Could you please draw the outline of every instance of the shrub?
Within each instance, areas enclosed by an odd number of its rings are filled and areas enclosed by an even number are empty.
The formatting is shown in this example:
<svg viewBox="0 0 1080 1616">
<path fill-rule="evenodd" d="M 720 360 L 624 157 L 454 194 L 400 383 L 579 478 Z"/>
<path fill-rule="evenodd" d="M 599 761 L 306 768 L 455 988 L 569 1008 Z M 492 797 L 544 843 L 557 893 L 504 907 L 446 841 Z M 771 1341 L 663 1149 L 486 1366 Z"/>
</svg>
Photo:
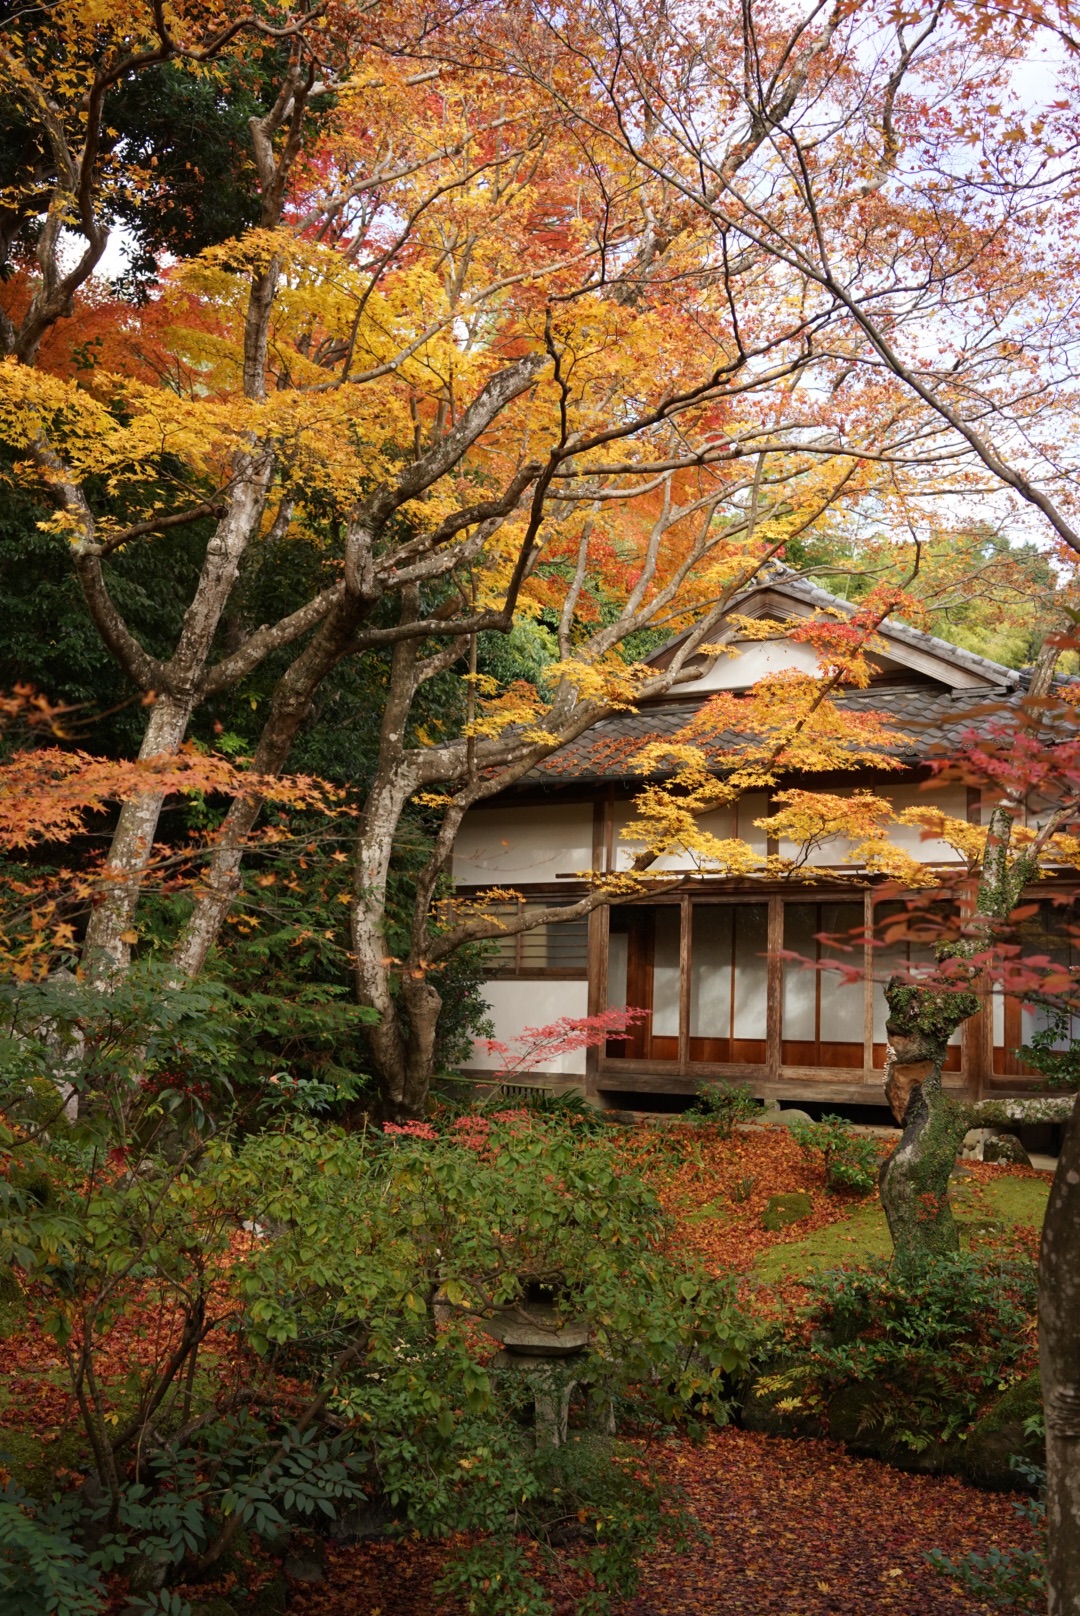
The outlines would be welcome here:
<svg viewBox="0 0 1080 1616">
<path fill-rule="evenodd" d="M 823 1153 L 826 1185 L 833 1190 L 848 1190 L 863 1194 L 868 1193 L 876 1186 L 879 1157 L 878 1147 L 871 1137 L 855 1133 L 845 1119 L 836 1115 L 825 1115 L 819 1123 L 799 1122 L 792 1125 L 791 1133 L 797 1144 L 806 1151 Z"/>
<path fill-rule="evenodd" d="M 826 1410 L 841 1390 L 862 1434 L 913 1451 L 966 1434 L 985 1406 L 1015 1374 L 1038 1300 L 1035 1265 L 1025 1260 L 962 1254 L 932 1257 L 910 1272 L 890 1271 L 884 1263 L 860 1270 L 842 1268 L 811 1276 L 806 1282 L 810 1303 L 798 1325 L 774 1348 L 773 1373 L 758 1381 L 758 1390 L 779 1397 L 778 1408 Z"/>
<path fill-rule="evenodd" d="M 25 1493 L 19 1486 L 9 1480 L 0 1490 L 0 1605 L 7 1616 L 96 1616 L 103 1610 L 105 1591 L 98 1572 L 89 1564 L 86 1551 L 72 1536 L 66 1523 Z"/>
<path fill-rule="evenodd" d="M 544 1453 L 526 1424 L 527 1377 L 489 1367 L 478 1327 L 497 1308 L 526 1301 L 537 1286 L 590 1334 L 572 1373 L 605 1404 L 630 1401 L 638 1426 L 726 1419 L 730 1378 L 749 1364 L 749 1336 L 731 1287 L 662 1252 L 670 1225 L 654 1193 L 605 1138 L 583 1130 L 574 1117 L 540 1117 L 519 1110 L 354 1135 L 301 1118 L 247 1138 L 220 1134 L 170 1157 L 140 1148 L 137 1139 L 69 1161 L 9 1128 L 4 1144 L 48 1167 L 51 1204 L 13 1203 L 7 1251 L 35 1280 L 39 1324 L 51 1333 L 73 1380 L 110 1530 L 105 1539 L 85 1499 L 70 1531 L 121 1572 L 149 1553 L 178 1581 L 218 1566 L 240 1531 L 271 1532 L 327 1516 L 373 1486 L 405 1526 L 435 1537 L 471 1531 L 469 1599 L 477 1613 L 502 1611 L 506 1576 L 532 1577 L 518 1534 L 551 1540 L 562 1506 L 551 1482 L 552 1465 L 571 1467 L 573 1455 Z M 560 1491 L 576 1490 L 591 1531 L 570 1549 L 604 1597 L 629 1588 L 639 1547 L 673 1528 L 647 1479 L 627 1477 L 617 1449 L 596 1443 Z M 163 1333 L 161 1352 L 133 1359 L 123 1348 L 134 1318 L 149 1314 Z M 526 1609 L 544 1608 L 534 1578 Z"/>
<path fill-rule="evenodd" d="M 723 1083 L 709 1083 L 699 1085 L 694 1102 L 684 1114 L 688 1120 L 709 1123 L 715 1127 L 721 1138 L 728 1139 L 738 1123 L 752 1120 L 759 1112 L 759 1105 L 748 1086 Z"/>
</svg>

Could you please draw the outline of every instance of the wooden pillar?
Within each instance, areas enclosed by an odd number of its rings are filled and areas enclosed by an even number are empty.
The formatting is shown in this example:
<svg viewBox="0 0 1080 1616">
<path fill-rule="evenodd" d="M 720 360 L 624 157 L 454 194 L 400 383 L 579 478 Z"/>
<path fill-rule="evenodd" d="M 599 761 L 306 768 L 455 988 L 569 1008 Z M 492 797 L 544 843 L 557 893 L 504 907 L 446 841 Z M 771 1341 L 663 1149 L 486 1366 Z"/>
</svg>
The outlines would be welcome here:
<svg viewBox="0 0 1080 1616">
<path fill-rule="evenodd" d="M 783 906 L 779 895 L 773 895 L 769 900 L 768 929 L 767 1015 L 766 1020 L 766 1080 L 772 1085 L 780 1080 L 782 1019 L 783 968 L 780 951 L 783 947 Z"/>
<path fill-rule="evenodd" d="M 872 1084 L 875 1080 L 873 1050 L 873 1015 L 875 983 L 875 950 L 873 946 L 874 926 L 873 888 L 867 887 L 864 891 L 864 930 L 865 938 L 863 954 L 864 1016 L 864 1081 Z"/>
<path fill-rule="evenodd" d="M 608 906 L 604 905 L 592 911 L 588 917 L 587 952 L 588 992 L 587 1007 L 589 1016 L 597 1014 L 606 1007 L 608 991 L 607 971 L 610 911 Z M 587 1097 L 595 1097 L 598 1091 L 598 1077 L 604 1051 L 602 1047 L 592 1047 L 586 1051 L 586 1076 L 585 1085 Z"/>
<path fill-rule="evenodd" d="M 685 895 L 680 899 L 680 973 L 678 1069 L 680 1075 L 686 1075 L 688 1070 L 691 969 L 691 904 L 689 896 Z"/>
</svg>

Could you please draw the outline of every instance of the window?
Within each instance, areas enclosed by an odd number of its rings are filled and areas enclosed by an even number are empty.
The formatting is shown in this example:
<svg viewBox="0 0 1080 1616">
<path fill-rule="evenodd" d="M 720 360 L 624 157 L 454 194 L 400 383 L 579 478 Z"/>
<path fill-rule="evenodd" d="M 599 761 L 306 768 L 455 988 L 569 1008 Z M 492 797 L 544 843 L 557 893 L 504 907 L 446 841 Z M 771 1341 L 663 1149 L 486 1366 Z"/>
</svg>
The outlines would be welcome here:
<svg viewBox="0 0 1080 1616">
<path fill-rule="evenodd" d="M 691 1061 L 762 1063 L 766 1058 L 768 906 L 764 904 L 725 905 L 697 903 L 692 907 L 689 1026 L 689 1057 Z"/>
<path fill-rule="evenodd" d="M 611 910 L 608 959 L 608 1005 L 637 1005 L 651 1011 L 648 1021 L 635 1027 L 629 1037 L 607 1044 L 608 1058 L 678 1062 L 685 994 L 688 1019 L 687 1057 L 691 1062 L 761 1064 L 766 1058 L 768 907 L 767 903 L 723 904 L 696 902 L 690 905 L 621 906 Z M 688 981 L 683 974 L 683 926 L 688 924 Z"/>
<path fill-rule="evenodd" d="M 620 906 L 611 910 L 609 934 L 608 1005 L 616 1007 L 631 1005 L 651 1011 L 648 1021 L 636 1024 L 626 1038 L 607 1042 L 606 1053 L 612 1059 L 630 1058 L 677 1062 L 679 1058 L 680 1002 L 681 907 L 678 903 L 664 906 Z"/>
<path fill-rule="evenodd" d="M 895 968 L 933 962 L 932 943 L 905 939 L 872 953 L 864 939 L 870 901 L 866 892 L 811 899 L 805 888 L 797 894 L 719 901 L 689 895 L 672 901 L 612 907 L 609 918 L 607 1001 L 610 1006 L 639 1006 L 651 1014 L 624 1039 L 607 1043 L 606 1059 L 665 1063 L 691 1078 L 695 1068 L 729 1068 L 778 1080 L 798 1073 L 859 1083 L 884 1065 L 886 1008 L 883 982 Z M 963 1068 L 959 1030 L 949 1044 L 944 1070 L 958 1074 Z M 828 961 L 850 966 L 859 974 L 848 982 Z M 874 911 L 878 924 L 897 905 L 876 905 Z M 770 946 L 780 955 L 770 963 Z"/>
<path fill-rule="evenodd" d="M 512 935 L 504 935 L 493 940 L 493 951 L 486 971 L 493 977 L 548 978 L 554 977 L 584 979 L 588 970 L 588 922 L 586 918 L 538 926 Z M 527 913 L 547 906 L 525 904 Z M 517 908 L 507 908 L 503 913 L 516 916 Z"/>
</svg>

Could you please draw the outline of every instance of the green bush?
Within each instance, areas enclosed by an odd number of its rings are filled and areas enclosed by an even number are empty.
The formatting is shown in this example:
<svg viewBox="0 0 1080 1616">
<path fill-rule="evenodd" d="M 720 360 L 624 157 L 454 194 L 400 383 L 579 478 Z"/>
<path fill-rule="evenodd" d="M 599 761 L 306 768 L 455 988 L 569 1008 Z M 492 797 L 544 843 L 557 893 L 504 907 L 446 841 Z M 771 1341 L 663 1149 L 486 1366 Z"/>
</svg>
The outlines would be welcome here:
<svg viewBox="0 0 1080 1616">
<path fill-rule="evenodd" d="M 630 1588 L 641 1547 L 676 1529 L 655 1485 L 628 1470 L 616 1446 L 588 1438 L 552 1452 L 532 1435 L 527 1376 L 488 1365 L 479 1332 L 494 1309 L 528 1302 L 538 1288 L 590 1336 L 571 1373 L 602 1407 L 630 1405 L 637 1429 L 726 1419 L 731 1382 L 749 1366 L 750 1335 L 731 1286 L 662 1251 L 671 1226 L 653 1191 L 606 1136 L 585 1130 L 573 1115 L 540 1117 L 521 1109 L 356 1134 L 297 1118 L 264 1133 L 200 1138 L 176 1155 L 140 1147 L 138 1131 L 111 1150 L 69 1157 L 7 1133 L 6 1146 L 48 1169 L 49 1205 L 23 1198 L 7 1221 L 7 1251 L 35 1280 L 39 1322 L 60 1344 L 85 1341 L 91 1366 L 107 1364 L 136 1310 L 153 1305 L 175 1322 L 174 1351 L 128 1361 L 122 1386 L 94 1372 L 95 1395 L 81 1400 L 87 1467 L 97 1471 L 109 1533 L 86 1504 L 71 1525 L 72 1541 L 94 1542 L 92 1565 L 125 1573 L 150 1554 L 173 1582 L 220 1564 L 240 1532 L 275 1533 L 358 1505 L 372 1488 L 405 1527 L 433 1537 L 471 1532 L 469 1601 L 479 1615 L 501 1616 L 512 1577 L 525 1580 L 521 1609 L 546 1608 L 520 1535 L 553 1546 L 570 1496 L 591 1524 L 585 1537 L 563 1547 L 595 1583 L 596 1606 Z M 248 1371 L 222 1380 L 206 1357 L 228 1335 Z M 63 1148 L 78 1151 L 78 1127 Z"/>
<path fill-rule="evenodd" d="M 98 1616 L 104 1608 L 104 1588 L 97 1570 L 89 1564 L 86 1551 L 73 1537 L 67 1522 L 29 1496 L 18 1486 L 10 1481 L 0 1489 L 0 1605 L 6 1616 Z"/>
<path fill-rule="evenodd" d="M 694 1102 L 684 1115 L 689 1121 L 706 1122 L 715 1127 L 722 1139 L 730 1138 L 737 1124 L 751 1120 L 759 1114 L 760 1106 L 748 1086 L 722 1083 L 705 1083 L 698 1087 Z"/>
<path fill-rule="evenodd" d="M 884 1446 L 918 1453 L 933 1444 L 964 1436 L 1015 1373 L 1037 1302 L 1036 1266 L 1025 1260 L 961 1254 L 931 1257 L 910 1273 L 891 1270 L 883 1263 L 864 1269 L 834 1269 L 808 1277 L 809 1304 L 799 1322 L 774 1343 L 771 1372 L 758 1381 L 759 1392 L 794 1411 L 815 1410 L 842 1418 L 856 1435 Z"/>
<path fill-rule="evenodd" d="M 876 1186 L 879 1157 L 878 1147 L 872 1137 L 856 1134 L 844 1118 L 836 1115 L 825 1115 L 819 1123 L 799 1122 L 792 1125 L 790 1134 L 804 1151 L 819 1152 L 823 1155 L 826 1184 L 831 1190 L 844 1190 L 867 1194 Z"/>
</svg>

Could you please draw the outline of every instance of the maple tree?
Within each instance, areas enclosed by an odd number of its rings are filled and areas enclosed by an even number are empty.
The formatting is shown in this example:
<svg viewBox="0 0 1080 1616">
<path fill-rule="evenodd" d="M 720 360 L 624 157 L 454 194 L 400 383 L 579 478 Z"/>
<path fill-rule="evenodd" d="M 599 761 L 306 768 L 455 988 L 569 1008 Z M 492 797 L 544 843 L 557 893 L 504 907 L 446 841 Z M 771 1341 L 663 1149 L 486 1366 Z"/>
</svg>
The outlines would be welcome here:
<svg viewBox="0 0 1080 1616">
<path fill-rule="evenodd" d="M 1066 547 L 1080 551 L 1075 515 L 1075 327 L 1074 50 L 1061 60 L 1059 94 L 1029 111 L 1016 93 L 1014 62 L 1048 17 L 1040 9 L 931 6 L 899 14 L 869 6 L 822 8 L 792 18 L 749 7 L 738 30 L 708 10 L 693 18 L 623 3 L 577 20 L 537 5 L 531 13 L 539 32 L 571 37 L 619 114 L 619 137 L 626 149 L 668 181 L 678 202 L 660 227 L 664 240 L 707 225 L 747 275 L 791 274 L 807 307 L 826 320 L 828 349 L 843 351 L 848 367 L 831 400 L 833 434 L 842 440 L 849 407 L 888 380 L 929 413 L 922 419 L 961 486 L 986 476 L 1039 516 Z M 1068 1181 L 1080 1143 L 1074 1114 L 1045 1231 L 1042 1304 L 1050 1509 L 1050 1609 L 1074 1609 L 1080 1594 L 1075 1406 L 1080 1382 L 1080 1296 L 1066 1274 L 1080 1268 Z M 891 1084 L 908 1072 L 898 1104 L 908 1126 L 882 1180 L 895 1225 L 912 1242 L 942 1223 L 955 1142 L 933 1095 L 943 1049 L 937 1033 L 975 1008 L 953 981 L 941 990 L 898 981 L 890 983 Z M 1017 800 L 1002 777 L 976 885 L 974 935 L 944 948 L 954 977 L 965 978 L 983 932 L 1006 926 L 1050 836 L 1075 816 L 1068 746 L 1034 745 L 1051 798 L 1047 824 L 1027 848 L 1016 845 Z M 800 106 L 787 93 L 786 70 L 799 56 L 817 93 Z M 536 50 L 516 56 L 562 105 L 566 98 Z M 752 170 L 729 162 L 734 133 L 762 155 Z M 1058 971 L 1049 982 L 1067 1009 L 1075 999 L 1071 973 Z M 1008 943 L 982 950 L 983 964 L 1004 964 Z M 1067 12 L 1053 19 L 1072 46 Z M 925 1222 L 917 1215 L 923 1189 L 930 1207 Z"/>
<path fill-rule="evenodd" d="M 253 759 L 255 775 L 280 772 L 322 682 L 346 658 L 385 656 L 388 686 L 373 784 L 360 816 L 352 932 L 358 999 L 379 1013 L 372 1049 L 391 1112 L 423 1105 L 439 998 L 426 973 L 428 913 L 418 911 L 409 958 L 395 975 L 384 941 L 386 871 L 404 807 L 418 792 L 447 800 L 437 847 L 445 849 L 463 812 L 628 699 L 671 688 L 739 585 L 834 506 L 864 495 L 910 427 L 887 409 L 865 420 L 866 451 L 821 452 L 794 384 L 821 364 L 797 304 L 755 329 L 771 292 L 749 285 L 732 308 L 733 283 L 706 237 L 656 259 L 649 175 L 522 83 L 453 62 L 467 40 L 453 18 L 283 9 L 256 24 L 241 10 L 207 32 L 199 13 L 166 25 L 151 7 L 115 10 L 104 36 L 75 4 L 6 37 L 3 67 L 29 135 L 54 153 L 16 192 L 1 430 L 21 458 L 17 472 L 49 493 L 96 628 L 135 686 L 152 698 L 141 757 L 175 753 L 195 711 L 299 643 L 276 685 Z M 122 168 L 127 147 L 106 117 L 140 75 L 163 69 L 212 79 L 227 98 L 249 30 L 274 45 L 263 76 L 264 111 L 250 119 L 257 222 L 249 232 L 182 257 L 140 307 L 116 301 L 87 279 L 105 244 L 111 208 L 137 220 L 140 198 L 155 219 L 178 178 Z M 558 619 L 558 658 L 544 691 L 471 687 L 459 731 L 447 745 L 406 744 L 418 691 L 466 658 L 475 636 L 546 610 Z M 150 654 L 109 589 L 109 558 L 199 522 L 208 534 L 198 579 L 166 655 Z M 125 800 L 109 850 L 110 887 L 89 918 L 82 969 L 104 979 L 125 965 L 162 805 L 157 792 Z M 317 535 L 326 557 L 318 587 L 272 623 L 224 635 L 226 609 L 250 555 L 293 534 Z M 198 974 L 234 900 L 240 861 L 260 803 L 236 798 L 174 960 L 177 979 Z M 619 648 L 643 628 L 690 624 L 694 631 L 667 669 L 636 670 Z M 86 243 L 74 270 L 60 274 L 59 219 Z M 430 908 L 434 861 L 417 888 Z M 791 95 L 804 91 L 804 65 L 794 65 Z M 79 298 L 78 341 L 67 319 Z"/>
<path fill-rule="evenodd" d="M 616 139 L 669 185 L 670 209 L 656 229 L 665 244 L 689 230 L 710 228 L 744 276 L 783 275 L 821 323 L 823 345 L 846 360 L 825 419 L 833 442 L 845 442 L 867 397 L 896 382 L 909 402 L 912 430 L 930 433 L 954 486 L 1004 486 L 1075 551 L 1080 541 L 1070 518 L 1076 496 L 1066 443 L 1074 405 L 1076 248 L 1073 175 L 1075 51 L 1066 48 L 1025 106 L 1015 65 L 1048 19 L 1041 9 L 931 5 L 901 14 L 875 4 L 815 8 L 795 17 L 752 6 L 734 30 L 708 8 L 691 21 L 628 2 L 569 21 L 537 4 L 530 15 L 538 36 L 568 37 L 619 115 Z M 563 105 L 572 95 L 521 36 L 503 47 Z M 790 63 L 797 58 L 809 94 L 791 94 Z"/>
</svg>

